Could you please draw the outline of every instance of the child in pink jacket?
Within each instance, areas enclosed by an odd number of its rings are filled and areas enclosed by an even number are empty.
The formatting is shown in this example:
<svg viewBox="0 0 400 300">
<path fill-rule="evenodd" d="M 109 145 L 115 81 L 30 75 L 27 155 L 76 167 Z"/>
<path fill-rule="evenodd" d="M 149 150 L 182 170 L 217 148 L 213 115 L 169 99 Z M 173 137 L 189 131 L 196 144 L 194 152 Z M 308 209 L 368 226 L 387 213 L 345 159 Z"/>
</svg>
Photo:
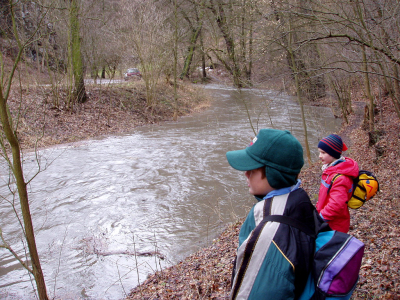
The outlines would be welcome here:
<svg viewBox="0 0 400 300">
<path fill-rule="evenodd" d="M 322 176 L 318 199 L 316 207 L 322 218 L 329 224 L 332 229 L 346 233 L 349 231 L 350 223 L 350 216 L 347 201 L 351 198 L 353 179 L 358 176 L 359 168 L 357 162 L 347 157 L 342 156 L 342 152 L 347 150 L 347 146 L 343 142 L 340 136 L 332 134 L 322 139 L 318 144 L 319 157 L 323 164 L 322 169 Z M 342 174 L 335 179 L 333 185 L 331 181 L 336 174 Z"/>
</svg>

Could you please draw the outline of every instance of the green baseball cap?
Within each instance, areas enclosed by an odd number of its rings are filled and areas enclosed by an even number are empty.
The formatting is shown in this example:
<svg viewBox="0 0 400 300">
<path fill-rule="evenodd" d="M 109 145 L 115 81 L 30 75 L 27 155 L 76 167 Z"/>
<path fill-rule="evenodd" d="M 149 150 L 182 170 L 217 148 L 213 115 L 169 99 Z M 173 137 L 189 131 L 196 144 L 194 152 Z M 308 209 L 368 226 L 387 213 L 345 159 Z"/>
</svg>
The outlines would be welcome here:
<svg viewBox="0 0 400 300">
<path fill-rule="evenodd" d="M 303 153 L 303 148 L 299 141 L 287 130 L 267 129 L 261 129 L 257 136 L 249 146 L 242 150 L 230 151 L 226 153 L 227 160 L 233 168 L 242 171 L 246 171 L 256 169 L 265 166 L 267 178 L 271 186 L 275 188 L 279 188 L 292 185 L 296 182 L 299 173 L 304 164 Z"/>
</svg>

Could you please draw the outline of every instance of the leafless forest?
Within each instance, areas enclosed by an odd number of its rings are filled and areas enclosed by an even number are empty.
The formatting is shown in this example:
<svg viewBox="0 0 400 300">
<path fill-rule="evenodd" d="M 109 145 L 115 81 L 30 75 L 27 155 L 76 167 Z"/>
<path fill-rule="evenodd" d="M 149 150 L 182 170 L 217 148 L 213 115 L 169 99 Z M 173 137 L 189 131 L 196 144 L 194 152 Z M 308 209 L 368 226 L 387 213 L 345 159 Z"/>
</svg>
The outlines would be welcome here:
<svg viewBox="0 0 400 300">
<path fill-rule="evenodd" d="M 69 0 L 43 0 L 27 1 L 0 0 L 0 61 L 1 67 L 0 90 L 0 137 L 1 155 L 10 168 L 9 183 L 12 199 L 0 195 L 0 201 L 7 201 L 14 207 L 21 226 L 21 233 L 26 241 L 26 258 L 14 252 L 11 238 L 0 229 L 0 247 L 9 250 L 33 277 L 39 299 L 49 299 L 48 292 L 43 276 L 30 213 L 27 185 L 32 178 L 25 178 L 21 156 L 26 148 L 66 141 L 70 133 L 56 130 L 57 122 L 44 125 L 36 111 L 55 111 L 65 119 L 80 116 L 79 128 L 87 127 L 79 138 L 96 135 L 97 126 L 86 121 L 91 111 L 108 119 L 121 117 L 137 125 L 169 118 L 174 120 L 191 109 L 190 99 L 198 99 L 187 87 L 193 83 L 219 82 L 239 88 L 252 87 L 280 90 L 296 95 L 300 105 L 328 105 L 343 120 L 345 132 L 361 152 L 353 151 L 359 160 L 369 158 L 365 165 L 382 176 L 382 198 L 377 198 L 376 205 L 362 211 L 363 220 L 357 218 L 353 233 L 370 245 L 360 282 L 359 298 L 399 299 L 399 250 L 396 238 L 388 229 L 398 227 L 399 147 L 400 87 L 400 17 L 398 1 L 373 0 L 306 1 L 218 0 Z M 186 277 L 190 299 L 224 297 L 229 280 L 213 272 L 212 286 L 205 287 Z M 142 77 L 121 87 L 117 82 L 124 82 L 124 73 L 129 68 L 139 68 Z M 106 79 L 115 80 L 118 84 L 99 90 L 99 85 L 88 84 L 90 79 L 96 83 Z M 139 296 L 148 299 L 184 299 L 155 293 L 144 297 L 141 291 Z M 57 139 L 45 138 L 49 127 L 64 137 Z M 368 224 L 378 224 L 380 229 L 368 235 Z M 355 121 L 354 102 L 363 109 Z M 378 207 L 389 203 L 392 209 L 382 209 L 377 216 Z M 104 133 L 108 133 L 109 123 L 103 121 Z M 307 125 L 304 119 L 303 128 L 307 133 Z M 190 294 L 192 286 L 198 292 Z M 381 258 L 374 251 L 384 253 Z"/>
</svg>

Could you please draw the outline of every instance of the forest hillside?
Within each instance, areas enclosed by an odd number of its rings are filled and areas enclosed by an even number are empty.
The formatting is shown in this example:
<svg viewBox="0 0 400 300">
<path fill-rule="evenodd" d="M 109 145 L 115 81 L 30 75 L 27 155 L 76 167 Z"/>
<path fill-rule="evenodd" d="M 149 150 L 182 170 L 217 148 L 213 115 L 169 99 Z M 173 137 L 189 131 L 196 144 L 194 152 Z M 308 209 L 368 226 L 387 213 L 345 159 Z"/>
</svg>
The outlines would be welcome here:
<svg viewBox="0 0 400 300">
<path fill-rule="evenodd" d="M 364 126 L 364 101 L 356 96 L 353 100 L 354 112 L 338 133 L 349 147 L 345 155 L 353 158 L 359 163 L 360 169 L 369 170 L 376 174 L 380 183 L 380 192 L 372 199 L 359 209 L 351 211 L 351 226 L 350 233 L 365 243 L 365 252 L 361 269 L 359 283 L 351 299 L 400 299 L 400 220 L 399 216 L 400 202 L 400 123 L 388 98 L 379 99 L 376 109 L 376 127 L 379 132 L 379 140 L 375 145 L 371 146 L 369 141 L 370 137 Z M 234 260 L 240 226 L 243 220 L 238 220 L 236 224 L 231 224 L 210 246 L 195 253 L 179 263 L 169 268 L 150 275 L 144 283 L 132 290 L 128 299 L 228 299 L 231 281 L 232 262 Z M 302 185 L 315 203 L 318 193 L 321 172 L 320 163 L 316 162 L 301 172 Z"/>
<path fill-rule="evenodd" d="M 8 164 L 10 200 L 1 195 L 15 210 L 14 200 L 18 198 L 22 208 L 16 213 L 19 226 L 17 235 L 25 238 L 28 251 L 20 258 L 13 251 L 13 246 L 1 239 L 0 247 L 8 249 L 35 280 L 39 299 L 49 299 L 36 247 L 28 197 L 29 180 L 23 176 L 23 154 L 37 148 L 130 131 L 137 126 L 173 120 L 209 105 L 208 97 L 196 83 L 219 82 L 237 88 L 260 88 L 280 91 L 296 96 L 302 112 L 304 105 L 332 106 L 334 115 L 344 120 L 340 133 L 349 147 L 347 155 L 357 160 L 361 168 L 374 172 L 379 179 L 381 189 L 378 195 L 363 207 L 351 213 L 351 232 L 366 244 L 366 250 L 355 299 L 400 299 L 399 239 L 400 135 L 400 66 L 399 27 L 400 5 L 394 0 L 327 1 L 159 0 L 152 1 L 134 0 L 97 1 L 91 0 L 42 0 L 26 1 L 0 0 L 0 154 Z M 223 299 L 227 297 L 230 284 L 231 263 L 235 254 L 237 233 L 242 220 L 237 220 L 211 245 L 176 265 L 152 275 L 131 293 L 130 299 Z M 302 172 L 303 186 L 315 201 L 319 185 L 320 166 L 317 161 Z M 128 70 L 135 68 L 141 73 L 135 80 L 129 81 Z M 112 84 L 99 83 L 99 78 L 111 80 Z M 23 262 L 32 262 L 30 267 Z"/>
<path fill-rule="evenodd" d="M 372 137 L 365 119 L 365 98 L 363 94 L 353 92 L 352 105 L 353 112 L 348 116 L 339 133 L 349 147 L 346 155 L 355 159 L 362 169 L 370 170 L 376 174 L 380 183 L 380 193 L 360 209 L 351 211 L 351 233 L 366 244 L 365 253 L 358 286 L 353 299 L 400 299 L 400 237 L 399 201 L 400 197 L 400 123 L 389 97 L 377 98 L 375 110 L 375 131 Z M 145 99 L 144 88 L 141 82 L 136 81 L 111 86 L 89 85 L 87 89 L 91 100 L 71 110 L 61 107 L 56 107 L 48 100 L 53 90 L 42 86 L 27 86 L 12 92 L 9 103 L 11 113 L 22 109 L 23 113 L 19 115 L 19 136 L 23 148 L 46 147 L 60 143 L 73 142 L 97 136 L 127 132 L 140 125 L 171 120 L 173 116 L 173 87 L 167 83 L 159 86 L 159 97 L 163 105 L 158 105 L 151 109 L 144 105 Z M 151 275 L 144 283 L 132 290 L 129 299 L 226 299 L 229 293 L 231 270 L 236 247 L 238 233 L 242 220 L 238 220 L 236 224 L 231 224 L 210 246 L 190 256 L 176 265 Z M 178 91 L 180 96 L 180 116 L 210 106 L 209 98 L 200 88 L 186 82 L 180 84 Z M 301 176 L 303 187 L 314 201 L 317 196 L 320 178 L 320 164 L 317 162 L 303 170 Z M 331 106 L 330 102 L 325 98 L 305 104 Z M 333 110 L 340 116 L 339 107 L 334 105 Z M 60 90 L 58 95 L 62 98 L 67 92 Z M 227 78 L 215 78 L 219 82 Z"/>
</svg>

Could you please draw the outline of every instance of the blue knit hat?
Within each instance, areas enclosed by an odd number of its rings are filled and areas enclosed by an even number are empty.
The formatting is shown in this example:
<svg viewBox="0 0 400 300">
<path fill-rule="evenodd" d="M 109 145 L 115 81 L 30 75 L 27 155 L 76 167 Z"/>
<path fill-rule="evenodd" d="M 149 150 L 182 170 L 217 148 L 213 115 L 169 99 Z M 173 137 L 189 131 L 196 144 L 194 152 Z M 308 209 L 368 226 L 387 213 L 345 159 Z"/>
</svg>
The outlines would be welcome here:
<svg viewBox="0 0 400 300">
<path fill-rule="evenodd" d="M 319 148 L 327 153 L 331 156 L 337 159 L 339 159 L 343 151 L 346 151 L 348 148 L 342 140 L 341 137 L 335 134 L 332 134 L 322 139 L 318 144 L 318 148 Z"/>
<path fill-rule="evenodd" d="M 227 160 L 232 167 L 241 171 L 246 171 L 256 169 L 261 167 L 265 167 L 266 175 L 268 181 L 271 187 L 278 189 L 294 185 L 297 181 L 297 176 L 304 164 L 302 144 L 287 130 L 267 129 L 261 129 L 258 134 L 249 147 L 245 149 L 241 150 L 230 151 L 226 153 Z"/>
</svg>

